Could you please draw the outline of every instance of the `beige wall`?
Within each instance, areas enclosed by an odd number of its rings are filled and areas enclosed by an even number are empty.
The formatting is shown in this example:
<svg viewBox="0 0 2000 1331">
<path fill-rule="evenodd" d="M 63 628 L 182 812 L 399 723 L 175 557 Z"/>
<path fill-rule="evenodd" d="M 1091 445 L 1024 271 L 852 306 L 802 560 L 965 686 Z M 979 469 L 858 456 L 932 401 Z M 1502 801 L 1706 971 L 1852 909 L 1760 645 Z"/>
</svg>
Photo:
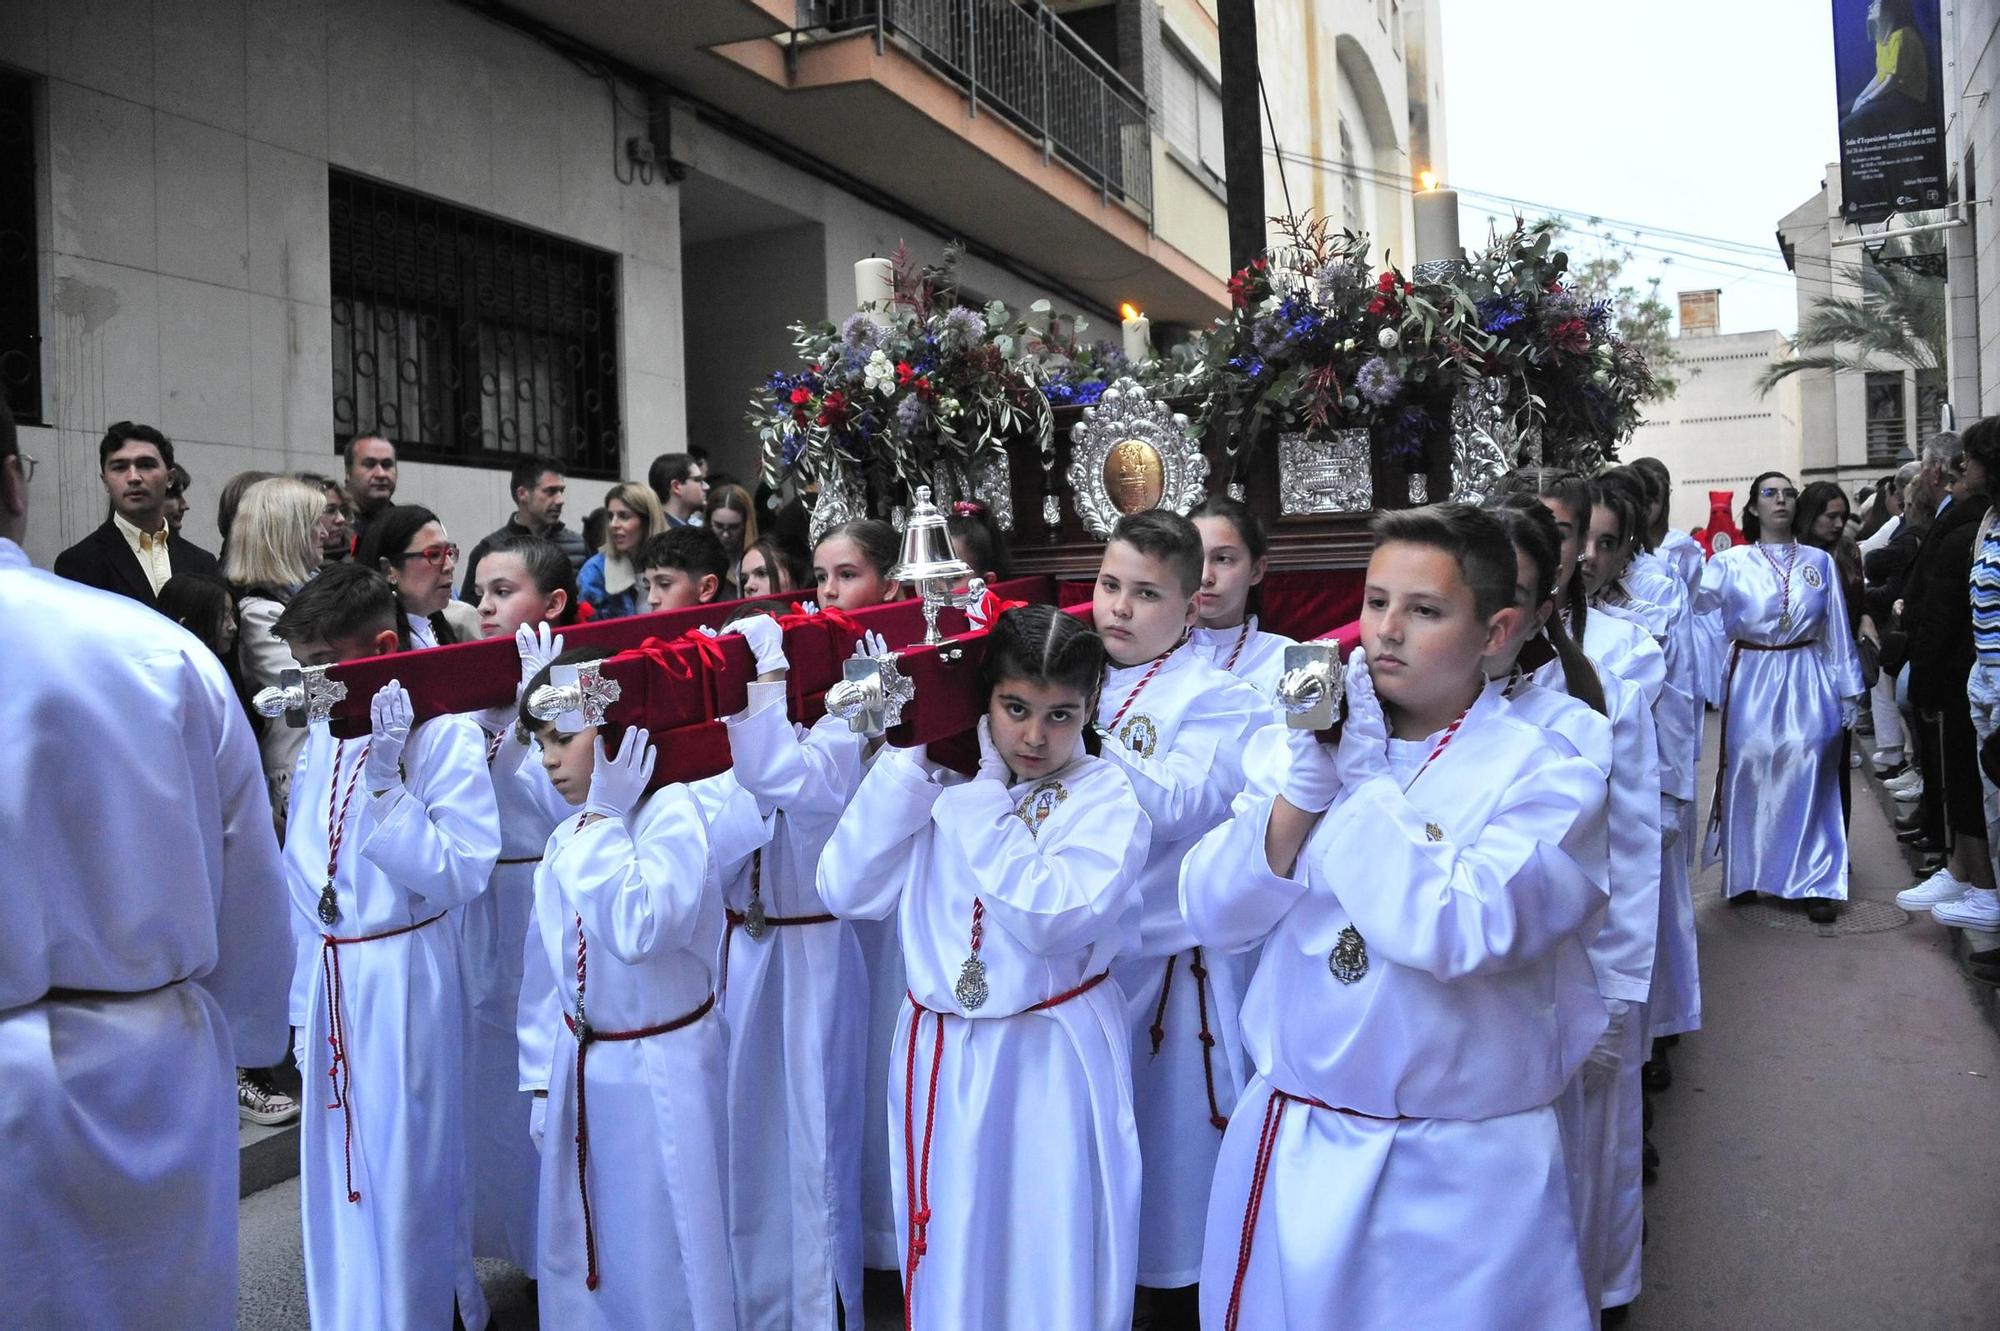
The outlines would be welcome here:
<svg viewBox="0 0 2000 1331">
<path fill-rule="evenodd" d="M 9 0 L 0 4 L 0 61 L 44 76 L 40 133 L 45 421 L 26 446 L 42 458 L 27 544 L 42 563 L 102 520 L 105 502 L 95 472 L 95 442 L 108 422 L 127 417 L 160 426 L 195 479 L 187 535 L 213 550 L 215 501 L 224 480 L 241 469 L 334 471 L 327 179 L 330 164 L 620 254 L 623 415 L 629 453 L 642 458 L 684 443 L 679 253 L 676 191 L 666 184 L 622 186 L 612 177 L 614 118 L 607 88 L 537 43 L 435 0 Z M 504 471 L 410 463 L 404 467 L 398 496 L 431 505 L 466 546 L 499 523 L 510 509 Z"/>
<path fill-rule="evenodd" d="M 1681 384 L 1673 398 L 1646 408 L 1646 421 L 1620 451 L 1625 459 L 1653 455 L 1666 463 L 1675 480 L 1669 522 L 1685 530 L 1707 523 L 1711 490 L 1734 490 L 1739 508 L 1756 473 L 1782 469 L 1797 478 L 1804 466 L 1796 380 L 1787 381 L 1767 396 L 1760 396 L 1753 383 L 1765 367 L 1788 354 L 1789 344 L 1781 333 L 1768 331 L 1674 339 Z"/>
</svg>

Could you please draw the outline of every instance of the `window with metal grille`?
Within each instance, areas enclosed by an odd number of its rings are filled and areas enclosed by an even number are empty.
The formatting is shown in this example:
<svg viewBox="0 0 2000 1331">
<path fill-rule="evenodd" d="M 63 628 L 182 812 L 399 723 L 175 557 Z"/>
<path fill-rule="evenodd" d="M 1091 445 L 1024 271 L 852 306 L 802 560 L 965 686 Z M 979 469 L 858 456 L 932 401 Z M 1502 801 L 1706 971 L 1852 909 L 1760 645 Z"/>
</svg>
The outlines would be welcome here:
<svg viewBox="0 0 2000 1331">
<path fill-rule="evenodd" d="M 615 477 L 620 466 L 616 256 L 335 170 L 330 176 L 334 423 L 338 443 L 367 432 L 391 439 L 402 457 L 505 469 L 525 454 L 561 458 L 574 476 Z"/>
<path fill-rule="evenodd" d="M 1905 375 L 1900 372 L 1867 373 L 1865 381 L 1867 459 L 1871 465 L 1895 464 L 1902 456 L 1909 445 L 1908 421 L 1905 403 Z"/>
<path fill-rule="evenodd" d="M 16 421 L 42 423 L 39 314 L 36 229 L 36 170 L 33 125 L 33 83 L 26 77 L 0 71 L 0 388 Z"/>
</svg>

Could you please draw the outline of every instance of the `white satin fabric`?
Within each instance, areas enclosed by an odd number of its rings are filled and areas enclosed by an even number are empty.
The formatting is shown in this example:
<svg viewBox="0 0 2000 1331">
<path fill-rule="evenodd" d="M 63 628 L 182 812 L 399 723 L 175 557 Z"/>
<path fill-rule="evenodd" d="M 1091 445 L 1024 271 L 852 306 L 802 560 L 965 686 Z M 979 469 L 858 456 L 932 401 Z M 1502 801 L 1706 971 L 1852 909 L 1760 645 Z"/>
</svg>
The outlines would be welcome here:
<svg viewBox="0 0 2000 1331">
<path fill-rule="evenodd" d="M 723 916 L 702 812 L 686 786 L 669 785 L 650 795 L 630 818 L 565 819 L 550 837 L 536 875 L 532 940 L 521 994 L 521 1021 L 557 1031 L 550 1063 L 546 1128 L 542 1144 L 539 1303 L 542 1326 L 550 1328 L 663 1328 L 726 1331 L 736 1325 L 727 1239 L 724 1116 L 725 1024 L 714 1010 L 680 1029 L 631 1040 L 594 1042 L 586 1053 L 589 1196 L 600 1285 L 590 1291 L 578 1170 L 577 1041 L 563 1020 L 576 1009 L 579 919 L 586 951 L 584 1010 L 594 1030 L 616 1033 L 664 1025 L 696 1010 L 712 994 Z"/>
<path fill-rule="evenodd" d="M 7 1180 L 8 1204 L 0 1210 L 0 1315 L 26 1326 L 225 1328 L 234 1325 L 237 1264 L 237 1126 L 233 1068 L 275 1063 L 286 1049 L 285 990 L 291 952 L 277 848 L 256 742 L 220 663 L 190 634 L 139 603 L 31 568 L 19 546 L 0 538 L 0 723 L 8 737 L 0 775 L 0 1178 Z"/>
<path fill-rule="evenodd" d="M 1066 1331 L 1095 1331 L 1129 1325 L 1136 1263 L 1141 1180 L 1123 1004 L 1112 980 L 1039 1012 L 1026 1009 L 1086 984 L 1137 940 L 1140 905 L 1137 877 L 1149 844 L 1149 823 L 1118 766 L 1079 751 L 1054 777 L 1009 785 L 990 778 L 961 781 L 908 750 L 885 751 L 842 818 L 818 868 L 819 894 L 838 913 L 863 919 L 897 914 L 912 998 L 896 1033 L 887 1128 L 907 1272 L 909 1325 L 929 1331 L 1009 1326 Z M 969 947 L 975 899 L 983 904 L 981 957 L 989 994 L 976 1010 L 962 1007 L 955 992 Z M 911 1214 L 928 1206 L 918 1248 Z"/>
<path fill-rule="evenodd" d="M 846 1326 L 862 1325 L 861 1154 L 863 1131 L 881 1123 L 886 1085 L 869 1097 L 862 1081 L 868 1051 L 869 980 L 851 923 L 838 921 L 771 927 L 758 939 L 740 927 L 727 931 L 724 1006 L 730 1032 L 727 1105 L 731 1147 L 730 1216 L 739 1323 L 743 1331 L 833 1331 L 844 1307 Z M 761 858 L 760 893 L 766 917 L 809 917 L 828 913 L 815 882 L 816 867 L 834 826 L 861 782 L 866 739 L 829 715 L 808 730 L 787 719 L 783 683 L 752 684 L 746 712 L 728 719 L 734 778 L 769 816 L 772 837 Z M 750 899 L 747 874 L 729 889 L 725 904 L 741 913 Z"/>
<path fill-rule="evenodd" d="M 1242 1011 L 1243 1031 L 1258 1072 L 1226 1136 L 1210 1206 L 1202 1280 L 1203 1322 L 1220 1327 L 1231 1296 L 1257 1150 L 1273 1087 L 1337 1108 L 1291 1104 L 1280 1122 L 1242 1292 L 1241 1327 L 1589 1326 L 1556 1116 L 1551 1107 L 1606 1025 L 1584 939 L 1606 907 L 1604 888 L 1562 848 L 1579 824 L 1603 818 L 1605 773 L 1512 712 L 1498 680 L 1481 695 L 1450 745 L 1424 769 L 1437 740 L 1390 743 L 1391 774 L 1340 791 L 1307 840 L 1291 879 L 1271 872 L 1262 847 L 1274 795 L 1262 780 L 1190 854 L 1181 878 L 1182 905 L 1194 934 L 1216 949 L 1265 945 Z M 1348 925 L 1365 939 L 1367 971 L 1350 986 L 1331 974 L 1327 958 Z"/>
<path fill-rule="evenodd" d="M 1725 674 L 1727 740 L 1719 809 L 1709 822 L 1704 863 L 1722 862 L 1724 896 L 1755 890 L 1793 899 L 1813 897 L 1846 899 L 1849 857 L 1838 789 L 1842 699 L 1859 700 L 1865 690 L 1832 556 L 1814 547 L 1742 545 L 1708 561 L 1695 608 L 1706 615 Z M 1741 650 L 1731 679 L 1727 663 L 1736 642 L 1770 645 L 1806 642 L 1812 645 L 1784 651 Z M 1780 572 L 1796 551 L 1796 562 L 1789 580 L 1790 623 L 1779 624 L 1785 600 Z"/>
<path fill-rule="evenodd" d="M 1231 801 L 1243 786 L 1242 760 L 1252 734 L 1272 721 L 1272 698 L 1209 664 L 1200 651 L 1185 646 L 1173 654 L 1144 688 L 1104 743 L 1104 756 L 1124 769 L 1152 828 L 1152 847 L 1140 877 L 1143 909 L 1138 947 L 1121 958 L 1113 973 L 1127 1001 L 1135 1105 L 1143 1154 L 1145 1204 L 1140 1218 L 1139 1284 L 1168 1288 L 1193 1284 L 1199 1276 L 1207 1198 L 1222 1134 L 1212 1119 L 1229 1115 L 1249 1070 L 1237 1020 L 1250 963 L 1247 957 L 1200 953 L 1179 909 L 1180 864 L 1195 841 L 1227 816 Z M 1108 669 L 1099 702 L 1098 723 L 1108 728 L 1151 665 Z M 1153 1033 L 1156 1024 L 1162 1034 L 1155 1052 Z"/>
<path fill-rule="evenodd" d="M 535 871 L 549 835 L 570 810 L 515 735 L 514 709 L 508 706 L 479 717 L 487 737 L 501 846 L 487 890 L 459 910 L 461 968 L 467 1023 L 465 1102 L 472 1252 L 509 1261 L 532 1276 L 536 1270 L 534 1246 L 540 1162 L 528 1132 L 532 1098 L 520 1089 L 517 1017 Z"/>
<path fill-rule="evenodd" d="M 292 1016 L 302 1035 L 301 1203 L 307 1290 L 314 1328 L 431 1328 L 450 1322 L 454 1300 L 467 1327 L 483 1326 L 487 1313 L 472 1264 L 465 1156 L 465 1017 L 458 908 L 486 890 L 502 843 L 482 730 L 466 716 L 442 716 L 414 728 L 403 756 L 405 782 L 378 799 L 356 780 L 335 880 L 339 917 L 328 927 L 317 916 L 328 860 L 329 807 L 337 808 L 362 762 L 363 739 L 338 745 L 322 723 L 313 727 L 293 781 L 284 859 L 297 949 Z M 333 1108 L 328 971 L 337 964 L 346 1110 Z M 323 935 L 359 939 L 421 923 L 444 916 L 408 933 L 339 945 L 336 958 L 324 958 Z"/>
<path fill-rule="evenodd" d="M 1261 630 L 1257 616 L 1251 614 L 1240 627 L 1224 629 L 1193 628 L 1190 633 L 1189 645 L 1199 657 L 1214 667 L 1252 686 L 1268 704 L 1275 708 L 1275 690 L 1283 668 L 1284 648 L 1296 644 L 1294 639 Z"/>
</svg>

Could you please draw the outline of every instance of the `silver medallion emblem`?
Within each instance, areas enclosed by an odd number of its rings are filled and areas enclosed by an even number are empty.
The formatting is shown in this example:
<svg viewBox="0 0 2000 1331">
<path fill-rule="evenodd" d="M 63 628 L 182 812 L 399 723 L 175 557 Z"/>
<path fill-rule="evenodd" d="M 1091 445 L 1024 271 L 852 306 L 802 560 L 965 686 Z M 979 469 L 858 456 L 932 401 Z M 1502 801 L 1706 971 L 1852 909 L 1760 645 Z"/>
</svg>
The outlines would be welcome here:
<svg viewBox="0 0 2000 1331">
<path fill-rule="evenodd" d="M 754 940 L 761 940 L 768 931 L 767 915 L 761 897 L 752 897 L 745 909 L 743 926 L 747 934 Z"/>
<path fill-rule="evenodd" d="M 1329 956 L 1329 966 L 1332 974 L 1344 985 L 1352 985 L 1364 977 L 1370 967 L 1365 941 L 1357 929 L 1350 925 L 1342 929 Z"/>
<path fill-rule="evenodd" d="M 975 954 L 967 957 L 961 966 L 961 972 L 954 987 L 954 995 L 962 1007 L 969 1012 L 981 1008 L 987 1000 L 989 992 L 983 961 Z"/>
<path fill-rule="evenodd" d="M 337 921 L 340 915 L 334 884 L 330 879 L 326 884 L 319 899 L 317 910 L 318 916 L 322 924 L 329 927 Z"/>
</svg>

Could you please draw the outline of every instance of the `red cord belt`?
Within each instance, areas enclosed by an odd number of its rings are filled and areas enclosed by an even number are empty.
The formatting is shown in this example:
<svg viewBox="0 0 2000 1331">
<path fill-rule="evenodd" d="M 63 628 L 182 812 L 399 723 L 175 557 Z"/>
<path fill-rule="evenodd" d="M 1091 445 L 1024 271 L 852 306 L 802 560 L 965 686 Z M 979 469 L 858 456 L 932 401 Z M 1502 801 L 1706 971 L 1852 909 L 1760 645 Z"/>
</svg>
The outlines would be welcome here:
<svg viewBox="0 0 2000 1331">
<path fill-rule="evenodd" d="M 1224 1331 L 1237 1331 L 1242 1293 L 1249 1266 L 1262 1197 L 1281 1122 L 1288 1104 L 1296 1103 L 1353 1117 L 1389 1122 L 1407 1121 L 1407 1116 L 1383 1117 L 1331 1105 L 1312 1097 L 1300 1096 L 1273 1087 L 1267 1101 L 1240 1238 L 1237 1264 L 1225 1315 Z"/>
<path fill-rule="evenodd" d="M 329 1026 L 328 1040 L 332 1053 L 329 1071 L 333 1100 L 325 1106 L 328 1110 L 339 1109 L 343 1115 L 343 1147 L 346 1200 L 351 1204 L 360 1202 L 360 1195 L 353 1186 L 351 1157 L 352 1127 L 350 1098 L 351 1070 L 342 1006 L 345 997 L 338 951 L 344 946 L 388 939 L 420 930 L 443 918 L 444 911 L 424 920 L 371 935 L 345 937 L 323 934 L 321 957 L 323 996 L 327 1007 Z"/>
<path fill-rule="evenodd" d="M 912 1326 L 914 1277 L 926 1248 L 926 1230 L 931 1215 L 928 1197 L 928 1175 L 944 1037 L 944 1018 L 960 1014 L 933 1011 L 920 1003 L 912 994 L 906 994 L 914 1011 L 906 1052 L 904 1124 L 906 1211 L 906 1267 L 903 1281 L 906 1331 Z M 936 1021 L 921 1153 L 917 1151 L 913 1118 L 917 1033 L 925 1015 L 936 1016 Z M 1089 992 L 1105 980 L 1109 972 L 1099 972 L 1076 986 L 1021 1010 L 1016 1016 L 1051 1009 Z"/>
<path fill-rule="evenodd" d="M 712 992 L 695 1008 L 679 1017 L 661 1024 L 624 1031 L 604 1031 L 591 1026 L 587 1020 L 581 1024 L 568 1012 L 563 1013 L 564 1024 L 577 1041 L 575 1076 L 577 1108 L 577 1165 L 587 1264 L 586 1288 L 594 1291 L 600 1284 L 587 1179 L 589 1145 L 585 1070 L 587 1051 L 595 1043 L 634 1041 L 673 1032 L 691 1025 L 706 1015 L 714 1006 L 715 998 Z"/>
<path fill-rule="evenodd" d="M 718 988 L 726 993 L 728 982 L 729 955 L 734 932 L 745 925 L 747 917 L 745 913 L 731 908 L 725 908 L 726 925 L 723 943 Z M 837 922 L 839 916 L 829 913 L 789 916 L 765 916 L 762 923 L 766 927 L 805 926 Z"/>
<path fill-rule="evenodd" d="M 1731 696 L 1733 689 L 1733 678 L 1741 655 L 1744 651 L 1767 652 L 1788 652 L 1816 645 L 1815 638 L 1784 644 L 1762 644 L 1740 640 L 1733 641 L 1725 670 L 1719 736 L 1718 766 L 1709 821 L 1713 824 L 1720 821 L 1724 785 L 1728 764 L 1728 739 Z"/>
<path fill-rule="evenodd" d="M 1211 1125 L 1220 1132 L 1226 1129 L 1228 1120 L 1220 1111 L 1216 1092 L 1213 1059 L 1216 1040 L 1210 1029 L 1208 1017 L 1208 971 L 1203 962 L 1201 947 L 1190 949 L 1190 972 L 1195 979 L 1199 1019 L 1198 1039 L 1203 1047 L 1204 1076 Z M 1164 1024 L 1178 953 L 1167 956 L 1161 992 L 1153 1023 L 1149 1029 L 1152 1056 L 1158 1056 L 1166 1034 Z"/>
</svg>

